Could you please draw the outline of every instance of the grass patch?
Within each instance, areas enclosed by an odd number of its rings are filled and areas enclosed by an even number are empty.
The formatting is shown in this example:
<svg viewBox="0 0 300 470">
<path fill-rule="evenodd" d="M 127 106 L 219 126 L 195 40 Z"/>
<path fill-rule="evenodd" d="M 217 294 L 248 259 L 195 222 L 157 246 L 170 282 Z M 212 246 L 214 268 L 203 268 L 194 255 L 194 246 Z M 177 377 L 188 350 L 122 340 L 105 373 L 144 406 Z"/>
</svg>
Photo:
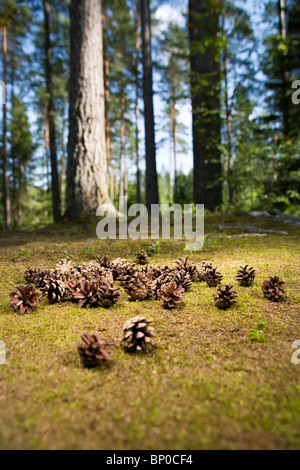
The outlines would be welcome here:
<svg viewBox="0 0 300 470">
<path fill-rule="evenodd" d="M 234 284 L 239 296 L 235 306 L 227 311 L 216 310 L 213 301 L 214 290 L 197 282 L 185 297 L 185 304 L 175 311 L 164 310 L 159 301 L 129 302 L 124 291 L 119 303 L 113 308 L 81 309 L 69 301 L 49 306 L 43 298 L 38 309 L 29 315 L 19 316 L 9 306 L 9 293 L 16 284 L 23 282 L 23 272 L 29 265 L 51 267 L 65 255 L 78 262 L 87 261 L 100 254 L 132 259 L 136 251 L 150 246 L 152 242 L 98 241 L 95 235 L 95 224 L 86 222 L 80 226 L 51 227 L 40 232 L 3 234 L 0 252 L 1 277 L 0 282 L 0 340 L 5 341 L 8 354 L 7 365 L 0 365 L 0 449 L 222 449 L 298 449 L 300 437 L 300 367 L 291 363 L 293 341 L 300 340 L 300 294 L 299 290 L 300 268 L 300 229 L 283 225 L 275 228 L 288 231 L 290 235 L 271 235 L 261 238 L 229 238 L 223 233 L 219 244 L 211 240 L 220 235 L 217 228 L 219 224 L 251 223 L 246 216 L 239 219 L 221 214 L 206 219 L 206 233 L 210 238 L 203 251 L 189 255 L 194 261 L 210 260 L 216 263 L 224 275 L 225 282 Z M 150 354 L 134 355 L 126 354 L 119 346 L 123 323 L 137 312 L 152 319 L 157 336 L 154 341 L 156 346 Z M 82 368 L 75 345 L 83 331 L 98 334 L 111 344 L 113 364 L 109 367 L 86 370 Z M 287 299 L 276 304 L 263 299 L 261 281 L 276 273 L 286 281 Z M 161 242 L 161 250 L 152 256 L 151 262 L 166 264 L 185 254 L 183 242 Z M 236 271 L 240 264 L 252 264 L 258 271 L 254 286 L 250 288 L 239 287 L 234 280 Z M 264 342 L 251 341 L 249 335 L 260 323 L 264 323 Z M 273 228 L 272 223 L 266 226 L 259 220 L 260 228 Z"/>
</svg>

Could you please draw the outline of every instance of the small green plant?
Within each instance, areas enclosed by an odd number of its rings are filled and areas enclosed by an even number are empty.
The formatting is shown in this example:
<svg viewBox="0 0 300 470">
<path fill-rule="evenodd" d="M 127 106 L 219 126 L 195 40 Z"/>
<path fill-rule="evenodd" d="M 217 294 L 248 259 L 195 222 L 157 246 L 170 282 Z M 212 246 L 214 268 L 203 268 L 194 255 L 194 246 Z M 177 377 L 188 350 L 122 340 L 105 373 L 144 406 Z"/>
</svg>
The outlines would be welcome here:
<svg viewBox="0 0 300 470">
<path fill-rule="evenodd" d="M 158 241 L 157 241 L 152 244 L 152 245 L 145 249 L 145 250 L 149 257 L 150 256 L 154 253 L 157 252 L 157 253 L 160 252 L 161 248 L 160 242 Z"/>
<path fill-rule="evenodd" d="M 89 257 L 91 257 L 95 256 L 96 247 L 90 246 L 85 246 L 84 249 L 84 254 Z"/>
<path fill-rule="evenodd" d="M 64 250 L 62 253 L 63 258 L 67 260 L 70 259 L 71 254 L 69 250 Z"/>
<path fill-rule="evenodd" d="M 265 341 L 264 332 L 265 325 L 262 323 L 261 323 L 258 325 L 256 330 L 251 330 L 250 333 L 250 340 L 254 341 L 263 342 Z"/>
<path fill-rule="evenodd" d="M 21 259 L 30 260 L 31 258 L 31 250 L 24 248 L 22 248 L 18 251 L 17 251 L 13 257 L 13 259 Z"/>
</svg>

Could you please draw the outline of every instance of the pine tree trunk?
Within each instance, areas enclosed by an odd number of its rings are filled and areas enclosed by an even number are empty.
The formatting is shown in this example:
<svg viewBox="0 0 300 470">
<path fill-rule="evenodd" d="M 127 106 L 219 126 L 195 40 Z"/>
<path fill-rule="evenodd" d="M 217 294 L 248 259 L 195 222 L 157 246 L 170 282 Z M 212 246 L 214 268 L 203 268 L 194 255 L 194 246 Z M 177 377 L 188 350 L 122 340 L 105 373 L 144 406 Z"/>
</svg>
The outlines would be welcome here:
<svg viewBox="0 0 300 470">
<path fill-rule="evenodd" d="M 7 145 L 7 30 L 4 26 L 3 33 L 3 42 L 2 46 L 3 58 L 3 72 L 4 88 L 3 121 L 3 178 L 4 200 L 4 218 L 5 228 L 10 231 L 11 227 L 11 208 L 10 201 L 9 178 L 9 167 Z"/>
<path fill-rule="evenodd" d="M 171 88 L 171 92 L 172 96 L 171 101 L 171 106 L 172 128 L 173 151 L 174 171 L 174 180 L 173 199 L 175 193 L 175 197 L 177 193 L 177 181 L 178 177 L 177 170 L 177 155 L 178 151 L 177 149 L 178 145 L 177 126 L 177 121 L 176 98 L 176 78 L 174 69 L 173 64 L 173 60 L 172 58 L 171 69 L 171 77 L 172 81 Z"/>
<path fill-rule="evenodd" d="M 223 36 L 225 47 L 224 45 L 223 60 L 224 86 L 225 104 L 226 123 L 227 145 L 227 182 L 229 197 L 229 202 L 232 206 L 234 202 L 233 183 L 232 179 L 233 177 L 232 146 L 232 133 L 231 116 L 231 112 L 229 103 L 228 90 L 228 75 L 227 52 L 227 47 L 226 45 L 227 37 L 225 29 L 224 16 L 223 19 Z"/>
<path fill-rule="evenodd" d="M 286 137 L 290 131 L 290 114 L 289 110 L 290 106 L 289 85 L 289 75 L 287 69 L 287 49 L 284 53 L 283 61 L 281 65 L 282 73 L 282 116 L 283 132 Z M 280 36 L 284 43 L 287 39 L 287 24 L 286 11 L 287 7 L 286 4 L 286 0 L 278 0 L 279 27 Z"/>
<path fill-rule="evenodd" d="M 46 83 L 47 97 L 46 113 L 49 124 L 50 152 L 51 160 L 51 177 L 52 197 L 53 215 L 55 223 L 61 219 L 61 212 L 60 189 L 58 173 L 56 138 L 55 116 L 53 92 L 52 73 L 52 49 L 50 37 L 50 12 L 51 8 L 50 4 L 50 0 L 43 0 L 44 14 L 45 40 L 45 51 L 46 55 L 45 66 Z"/>
<path fill-rule="evenodd" d="M 71 51 L 69 133 L 68 155 L 67 196 L 67 213 L 72 218 L 76 218 L 82 214 L 94 213 L 99 204 L 107 204 L 108 210 L 116 212 L 110 200 L 108 192 L 107 162 L 105 142 L 104 82 L 103 75 L 103 54 L 102 31 L 101 0 L 72 0 L 70 9 L 71 25 Z"/>
<path fill-rule="evenodd" d="M 222 204 L 221 157 L 219 147 L 221 140 L 220 93 L 220 62 L 214 58 L 218 55 L 217 40 L 219 16 L 217 9 L 219 0 L 189 0 L 189 29 L 191 68 L 191 93 L 192 99 L 193 133 L 194 175 L 194 202 L 205 205 L 206 209 L 213 210 Z M 209 46 L 204 45 L 209 39 Z"/>
<path fill-rule="evenodd" d="M 136 7 L 136 43 L 135 48 L 136 52 L 135 71 L 135 133 L 136 155 L 136 190 L 137 204 L 141 203 L 141 186 L 140 163 L 139 135 L 139 118 L 140 114 L 139 103 L 139 62 L 140 42 L 139 23 L 140 25 L 139 18 L 139 0 L 137 0 Z"/>
<path fill-rule="evenodd" d="M 110 126 L 110 67 L 108 51 L 108 40 L 106 28 L 106 15 L 104 12 L 102 16 L 103 26 L 103 47 L 104 53 L 103 51 L 104 63 L 104 82 L 105 104 L 105 127 L 106 145 L 107 167 L 108 176 L 109 174 L 109 167 L 111 164 L 110 157 L 111 143 L 111 139 L 110 135 L 111 131 Z M 113 197 L 112 195 L 109 196 Z"/>
<path fill-rule="evenodd" d="M 151 47 L 151 28 L 150 13 L 149 0 L 140 0 L 141 14 L 142 36 L 143 64 L 143 88 L 144 106 L 145 128 L 145 139 L 146 161 L 146 197 L 148 210 L 150 210 L 152 204 L 159 204 L 158 188 L 156 162 L 155 135 L 153 100 L 153 83 L 152 70 Z"/>
<path fill-rule="evenodd" d="M 121 113 L 121 124 L 120 133 L 121 131 L 120 140 L 120 195 L 122 198 L 125 194 L 124 170 L 125 170 L 124 166 L 125 148 L 126 139 L 125 134 L 125 81 L 124 70 L 122 71 L 121 84 L 121 91 L 120 95 L 121 101 L 120 105 Z"/>
</svg>

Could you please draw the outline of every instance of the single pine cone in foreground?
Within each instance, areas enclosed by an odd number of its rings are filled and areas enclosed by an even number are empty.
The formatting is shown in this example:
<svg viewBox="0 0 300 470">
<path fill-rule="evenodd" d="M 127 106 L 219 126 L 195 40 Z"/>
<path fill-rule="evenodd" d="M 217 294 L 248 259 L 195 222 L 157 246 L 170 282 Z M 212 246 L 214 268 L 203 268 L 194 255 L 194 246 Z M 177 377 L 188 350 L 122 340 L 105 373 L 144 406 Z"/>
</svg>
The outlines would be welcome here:
<svg viewBox="0 0 300 470">
<path fill-rule="evenodd" d="M 136 253 L 135 261 L 136 263 L 141 265 L 145 265 L 149 263 L 149 259 L 148 255 L 145 250 L 143 250 L 141 251 Z"/>
<path fill-rule="evenodd" d="M 208 269 L 205 272 L 205 280 L 208 286 L 211 287 L 217 287 L 221 282 L 223 278 L 223 277 L 219 271 L 217 270 L 218 268 L 216 267 L 212 267 L 214 268 Z"/>
<path fill-rule="evenodd" d="M 58 302 L 62 301 L 61 300 L 64 296 L 66 292 L 65 285 L 62 281 L 56 280 L 57 279 L 46 278 L 44 281 L 43 285 L 41 288 L 42 294 L 43 292 L 42 296 L 47 296 L 47 298 L 50 303 Z"/>
<path fill-rule="evenodd" d="M 98 284 L 96 282 L 82 281 L 81 281 L 79 289 L 72 292 L 72 298 L 76 300 L 79 307 L 83 307 L 88 308 L 94 306 L 96 306 L 99 300 Z"/>
<path fill-rule="evenodd" d="M 108 308 L 112 306 L 118 302 L 120 298 L 121 294 L 119 287 L 115 287 L 104 278 L 103 278 L 99 280 L 99 286 L 98 291 L 99 299 L 103 307 Z"/>
<path fill-rule="evenodd" d="M 125 323 L 123 327 L 123 333 L 122 342 L 125 347 L 129 352 L 142 351 L 146 351 L 148 345 L 152 345 L 151 338 L 155 336 L 153 327 L 148 325 L 153 322 L 145 317 L 137 316 L 132 318 Z"/>
<path fill-rule="evenodd" d="M 244 266 L 245 267 L 240 266 L 240 268 L 237 272 L 236 281 L 242 286 L 247 287 L 252 285 L 254 281 L 256 274 L 256 272 L 253 267 L 248 267 L 248 265 Z"/>
<path fill-rule="evenodd" d="M 184 297 L 183 296 L 184 291 L 185 291 L 183 287 L 177 285 L 176 281 L 172 281 L 172 282 L 166 285 L 162 285 L 160 290 L 158 293 L 158 297 L 162 298 L 163 304 L 164 306 L 168 308 L 174 308 L 182 302 Z"/>
<path fill-rule="evenodd" d="M 14 291 L 10 295 L 11 299 L 10 302 L 10 306 L 17 310 L 21 314 L 27 314 L 34 310 L 38 307 L 39 299 L 40 301 L 41 294 L 37 292 L 33 284 L 29 284 L 25 286 L 21 285 L 14 288 Z"/>
<path fill-rule="evenodd" d="M 217 287 L 217 295 L 214 296 L 215 305 L 220 309 L 226 309 L 232 306 L 236 301 L 237 296 L 238 296 L 237 292 L 233 291 L 233 286 L 226 285 L 225 289 L 220 286 Z"/>
<path fill-rule="evenodd" d="M 263 281 L 262 285 L 262 289 L 265 297 L 270 300 L 273 301 L 279 301 L 285 294 L 285 284 L 282 280 L 281 282 L 278 276 L 273 276 L 275 277 L 271 277 L 267 280 Z"/>
<path fill-rule="evenodd" d="M 109 354 L 111 351 L 105 349 L 108 343 L 101 341 L 99 337 L 95 335 L 91 335 L 85 332 L 81 337 L 83 343 L 79 344 L 78 342 L 77 345 L 78 351 L 82 362 L 85 367 L 90 368 L 95 367 L 107 361 L 111 360 Z"/>
</svg>

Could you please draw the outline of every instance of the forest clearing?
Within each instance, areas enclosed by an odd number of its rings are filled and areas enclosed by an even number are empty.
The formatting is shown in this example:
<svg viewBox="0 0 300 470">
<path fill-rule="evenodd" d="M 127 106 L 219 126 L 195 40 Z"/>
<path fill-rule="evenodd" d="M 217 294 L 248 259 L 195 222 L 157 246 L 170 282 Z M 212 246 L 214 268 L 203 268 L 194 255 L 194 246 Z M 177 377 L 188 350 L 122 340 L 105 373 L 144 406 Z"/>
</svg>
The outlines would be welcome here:
<svg viewBox="0 0 300 470">
<path fill-rule="evenodd" d="M 214 289 L 196 281 L 185 296 L 184 302 L 177 310 L 166 310 L 160 301 L 146 300 L 137 303 L 128 300 L 124 290 L 119 303 L 108 309 L 101 307 L 83 309 L 66 300 L 52 305 L 42 298 L 37 310 L 28 315 L 14 314 L 9 305 L 9 294 L 15 285 L 24 283 L 24 271 L 30 266 L 53 267 L 61 257 L 68 256 L 76 262 L 87 262 L 101 254 L 114 258 L 121 256 L 132 261 L 137 250 L 148 247 L 150 242 L 100 241 L 94 238 L 94 224 L 63 227 L 39 233 L 13 234 L 0 250 L 1 274 L 1 311 L 0 320 L 1 336 L 7 346 L 7 367 L 0 366 L 1 421 L 0 436 L 1 448 L 54 449 L 290 449 L 298 448 L 300 435 L 299 365 L 292 364 L 292 343 L 300 338 L 300 294 L 299 290 L 300 268 L 300 228 L 263 222 L 258 225 L 262 228 L 287 230 L 289 235 L 269 235 L 265 237 L 249 238 L 208 238 L 203 251 L 189 255 L 192 260 L 210 260 L 217 264 L 225 279 L 238 293 L 237 303 L 229 310 L 218 310 L 213 303 Z M 128 354 L 120 345 L 123 323 L 138 313 L 152 320 L 156 335 L 153 339 L 154 348 L 150 353 Z M 75 346 L 84 331 L 97 334 L 108 342 L 113 362 L 109 366 L 92 369 L 83 369 Z M 262 281 L 277 272 L 285 280 L 287 296 L 281 303 L 271 302 L 264 298 L 261 287 Z M 161 242 L 161 251 L 150 258 L 151 264 L 164 265 L 186 254 L 183 242 Z M 219 236 L 216 228 L 220 223 L 253 222 L 251 217 L 207 216 L 206 223 L 207 236 Z M 234 279 L 238 266 L 250 263 L 256 268 L 257 275 L 252 287 L 239 287 Z M 265 325 L 265 342 L 251 341 L 249 333 L 261 323 Z"/>
<path fill-rule="evenodd" d="M 165 456 L 173 450 L 179 458 L 189 455 L 193 461 L 180 461 L 180 465 L 202 464 L 202 450 L 297 450 L 300 445 L 300 64 L 300 0 L 0 0 L 0 450 L 102 450 L 97 464 L 123 463 L 123 450 L 142 463 L 149 454 Z"/>
</svg>

